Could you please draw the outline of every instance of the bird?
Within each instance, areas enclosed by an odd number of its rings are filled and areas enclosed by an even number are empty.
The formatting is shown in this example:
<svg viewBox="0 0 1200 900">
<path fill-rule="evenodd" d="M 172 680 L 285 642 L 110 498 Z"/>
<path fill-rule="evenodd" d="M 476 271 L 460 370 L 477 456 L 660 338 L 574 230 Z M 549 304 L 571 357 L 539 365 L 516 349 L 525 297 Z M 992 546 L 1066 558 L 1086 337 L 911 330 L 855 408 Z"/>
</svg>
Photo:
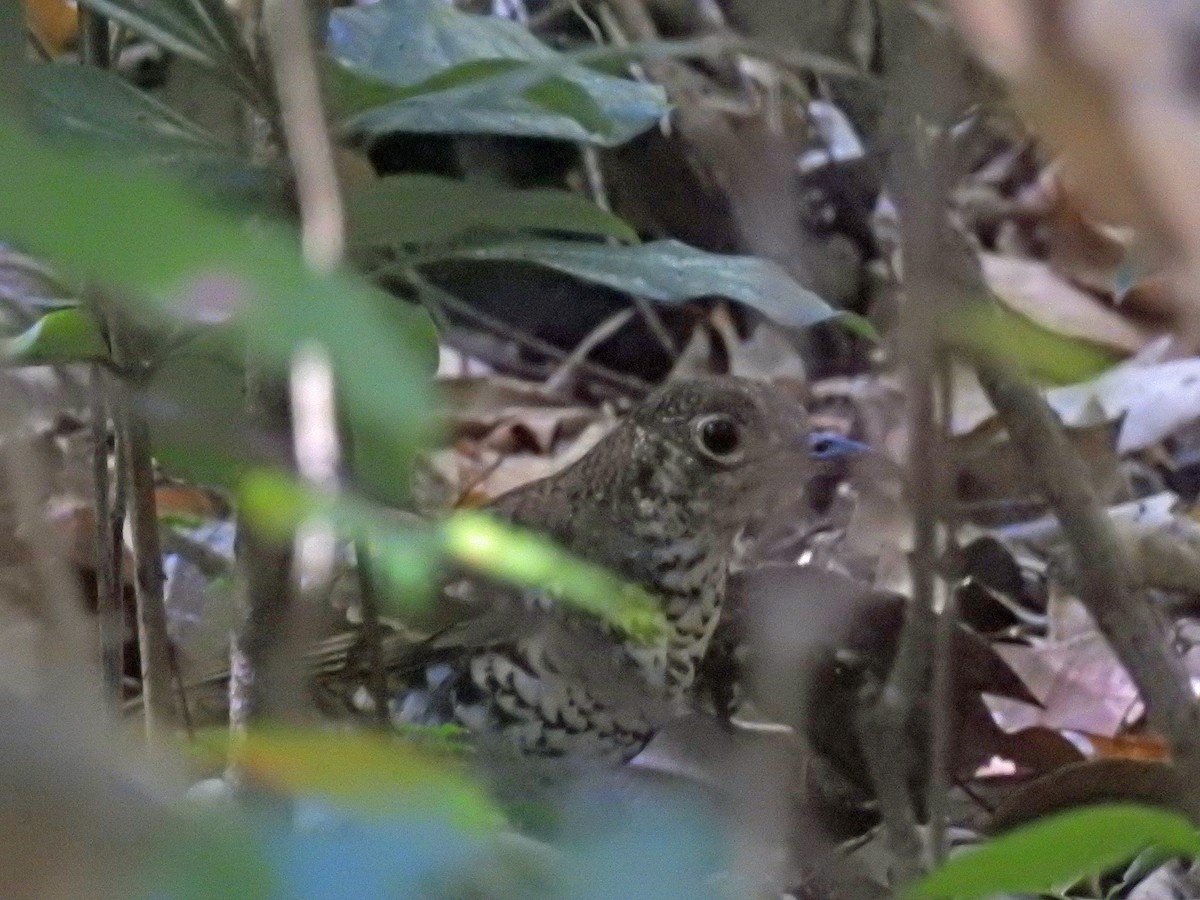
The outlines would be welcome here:
<svg viewBox="0 0 1200 900">
<path fill-rule="evenodd" d="M 643 587 L 660 605 L 666 626 L 659 639 L 645 644 L 548 598 L 544 591 L 503 584 L 474 573 L 457 573 L 444 584 L 440 601 L 453 610 L 434 636 L 389 654 L 390 690 L 395 708 L 393 720 L 416 725 L 455 724 L 528 755 L 581 757 L 622 764 L 638 754 L 662 725 L 683 709 L 721 615 L 731 569 L 741 554 L 745 536 L 792 506 L 814 479 L 843 469 L 865 446 L 840 434 L 812 429 L 802 403 L 766 383 L 725 376 L 670 381 L 645 399 L 585 456 L 560 472 L 495 498 L 485 510 L 502 521 L 546 534 L 574 554 Z"/>
</svg>

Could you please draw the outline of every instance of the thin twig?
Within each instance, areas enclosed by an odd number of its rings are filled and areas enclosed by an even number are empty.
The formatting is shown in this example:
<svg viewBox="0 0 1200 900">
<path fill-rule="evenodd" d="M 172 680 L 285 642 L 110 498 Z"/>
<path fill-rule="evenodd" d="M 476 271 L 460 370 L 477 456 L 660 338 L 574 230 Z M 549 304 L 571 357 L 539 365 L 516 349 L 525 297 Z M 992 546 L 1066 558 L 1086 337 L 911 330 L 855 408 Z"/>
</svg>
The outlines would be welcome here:
<svg viewBox="0 0 1200 900">
<path fill-rule="evenodd" d="M 910 558 L 914 600 L 901 635 L 892 670 L 874 708 L 864 711 L 864 720 L 873 730 L 862 738 L 895 862 L 894 873 L 903 884 L 919 875 L 927 862 L 907 781 L 916 765 L 912 726 L 916 712 L 928 695 L 935 666 L 931 664 L 940 642 L 948 644 L 949 619 L 939 617 L 949 600 L 937 572 L 947 535 L 942 520 L 949 496 L 946 439 L 935 412 L 935 374 L 945 352 L 940 336 L 948 304 L 981 287 L 976 259 L 948 222 L 947 198 L 961 171 L 949 129 L 956 117 L 960 75 L 950 54 L 929 53 L 927 26 L 908 5 L 889 5 L 883 24 L 884 51 L 889 60 L 892 92 L 888 128 L 892 149 L 888 184 L 900 217 L 904 296 L 898 356 L 904 361 L 908 419 L 908 479 L 914 522 L 914 543 Z M 944 766 L 945 744 L 939 732 L 933 749 Z M 933 791 L 942 792 L 940 770 L 930 784 Z M 932 710 L 935 722 L 948 710 Z"/>
<path fill-rule="evenodd" d="M 443 307 L 502 337 L 509 339 L 522 346 L 560 362 L 566 359 L 569 354 L 552 344 L 514 327 L 476 308 L 430 281 L 425 276 L 413 269 L 404 271 L 404 278 L 419 295 L 423 303 Z M 575 366 L 578 370 L 606 383 L 622 389 L 635 397 L 644 397 L 652 390 L 652 386 L 638 378 L 608 368 L 583 359 Z"/>
<path fill-rule="evenodd" d="M 52 62 L 54 58 L 53 54 L 50 49 L 32 27 L 26 25 L 25 30 L 26 37 L 29 43 L 43 62 Z"/>
<path fill-rule="evenodd" d="M 590 197 L 597 206 L 608 213 L 612 210 L 605 183 L 598 150 L 590 145 L 582 144 L 580 149 Z M 645 298 L 637 294 L 630 294 L 631 300 L 652 334 L 672 359 L 677 360 L 679 356 L 679 349 L 675 341 L 655 309 Z M 608 243 L 615 245 L 617 242 L 615 238 L 609 238 Z"/>
<path fill-rule="evenodd" d="M 98 628 L 100 641 L 101 669 L 106 694 L 116 709 L 123 699 L 124 657 L 124 602 L 123 586 L 118 578 L 116 566 L 122 550 L 121 533 L 112 531 L 110 524 L 113 516 L 109 465 L 110 457 L 108 442 L 108 377 L 103 365 L 93 364 L 90 368 L 89 391 L 94 507 L 93 539 L 95 559 Z M 85 6 L 79 6 L 79 58 L 81 64 L 107 68 L 111 65 L 109 20 Z M 90 298 L 93 315 L 103 324 L 102 298 L 97 293 Z"/>
<path fill-rule="evenodd" d="M 632 308 L 618 311 L 604 320 L 585 336 L 574 349 L 552 373 L 543 386 L 544 391 L 549 394 L 557 393 L 571 375 L 595 348 L 612 337 L 631 320 L 636 312 Z"/>
<path fill-rule="evenodd" d="M 954 586 L 949 584 L 944 574 L 935 573 L 931 606 L 937 617 L 935 628 L 929 711 L 930 720 L 928 761 L 929 773 L 926 808 L 930 831 L 930 857 L 935 865 L 941 863 L 947 855 L 948 801 L 952 773 L 951 740 L 954 660 L 952 656 L 957 622 L 957 606 Z M 942 438 L 939 442 L 939 458 L 933 460 L 935 475 L 927 487 L 935 495 L 934 512 L 943 523 L 943 533 L 948 536 L 954 533 L 953 523 L 947 520 L 953 507 L 945 474 L 950 465 L 944 436 L 950 433 L 949 424 L 953 408 L 953 381 L 949 367 L 943 357 L 936 373 L 939 393 L 937 432 Z"/>
</svg>

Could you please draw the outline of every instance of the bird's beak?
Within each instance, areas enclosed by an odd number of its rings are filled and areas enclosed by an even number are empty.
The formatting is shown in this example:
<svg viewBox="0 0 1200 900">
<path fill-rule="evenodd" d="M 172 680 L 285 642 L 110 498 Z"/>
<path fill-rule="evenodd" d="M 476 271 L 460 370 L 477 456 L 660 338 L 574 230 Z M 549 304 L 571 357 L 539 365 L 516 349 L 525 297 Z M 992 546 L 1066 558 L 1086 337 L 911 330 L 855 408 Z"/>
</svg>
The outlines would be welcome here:
<svg viewBox="0 0 1200 900">
<path fill-rule="evenodd" d="M 825 431 L 811 432 L 807 437 L 807 452 L 811 458 L 824 461 L 830 461 L 863 454 L 870 450 L 869 445 L 846 437 L 835 432 Z"/>
</svg>

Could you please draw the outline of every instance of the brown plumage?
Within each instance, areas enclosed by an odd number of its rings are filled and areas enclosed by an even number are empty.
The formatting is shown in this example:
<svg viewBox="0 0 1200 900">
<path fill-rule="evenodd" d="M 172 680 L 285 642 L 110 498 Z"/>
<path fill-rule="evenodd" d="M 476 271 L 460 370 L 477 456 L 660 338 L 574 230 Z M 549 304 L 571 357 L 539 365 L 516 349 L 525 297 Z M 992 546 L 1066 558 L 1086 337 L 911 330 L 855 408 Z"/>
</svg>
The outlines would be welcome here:
<svg viewBox="0 0 1200 900">
<path fill-rule="evenodd" d="M 769 386 L 733 378 L 675 381 L 648 398 L 589 453 L 563 472 L 498 498 L 488 509 L 509 522 L 548 533 L 571 551 L 646 587 L 660 602 L 669 626 L 663 639 L 650 647 L 634 644 L 592 620 L 553 603 L 539 591 L 500 585 L 477 577 L 460 577 L 445 588 L 459 619 L 422 645 L 406 648 L 396 687 L 399 719 L 420 723 L 456 721 L 489 734 L 498 734 L 526 752 L 555 755 L 570 753 L 623 761 L 635 755 L 682 703 L 717 624 L 740 535 L 794 504 L 812 477 L 835 466 L 858 446 L 832 435 L 813 435 L 800 404 Z"/>
</svg>

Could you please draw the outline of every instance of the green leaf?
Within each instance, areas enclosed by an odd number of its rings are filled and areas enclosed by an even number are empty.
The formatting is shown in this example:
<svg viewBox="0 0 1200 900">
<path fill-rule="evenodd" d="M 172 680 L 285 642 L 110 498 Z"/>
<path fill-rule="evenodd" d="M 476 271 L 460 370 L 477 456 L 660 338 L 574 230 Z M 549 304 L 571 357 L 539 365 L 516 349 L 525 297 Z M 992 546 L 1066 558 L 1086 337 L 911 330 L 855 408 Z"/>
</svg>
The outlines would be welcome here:
<svg viewBox="0 0 1200 900">
<path fill-rule="evenodd" d="M 151 432 L 155 458 L 169 473 L 197 483 L 234 487 L 250 463 L 254 448 L 251 425 L 245 409 L 245 371 L 240 361 L 220 352 L 220 347 L 210 340 L 210 353 L 197 346 L 186 346 L 167 355 L 144 384 L 139 385 L 137 399 L 152 425 Z"/>
<path fill-rule="evenodd" d="M 237 22 L 224 0 L 78 0 L 81 4 L 126 27 L 168 50 L 208 68 L 228 75 L 232 87 L 261 109 L 266 110 L 268 93 L 263 89 L 253 58 L 242 40 Z"/>
<path fill-rule="evenodd" d="M 1131 804 L 1096 805 L 1056 815 L 991 840 L 948 861 L 908 890 L 908 898 L 973 898 L 1005 893 L 1054 893 L 1088 873 L 1098 873 L 1151 847 L 1165 855 L 1200 853 L 1200 834 L 1188 820 L 1177 813 Z"/>
<path fill-rule="evenodd" d="M 547 47 L 520 25 L 503 19 L 465 14 L 438 0 L 385 0 L 373 5 L 335 9 L 330 20 L 328 49 L 346 69 L 334 75 L 341 88 L 335 91 L 354 113 L 346 127 L 356 135 L 376 136 L 397 131 L 424 133 L 483 133 L 545 137 L 615 146 L 653 126 L 668 110 L 661 88 L 596 72 Z M 396 92 L 387 103 L 382 84 L 391 84 Z"/>
<path fill-rule="evenodd" d="M 522 261 L 539 264 L 596 283 L 664 303 L 677 303 L 701 297 L 717 296 L 739 301 L 787 327 L 803 327 L 834 317 L 835 311 L 816 294 L 800 285 L 775 263 L 754 257 L 721 255 L 705 252 L 671 239 L 630 247 L 620 247 L 591 243 L 528 239 L 448 251 L 446 255 L 469 259 Z"/>
<path fill-rule="evenodd" d="M 246 340 L 266 365 L 284 373 L 298 344 L 317 341 L 331 356 L 344 405 L 387 435 L 398 448 L 414 448 L 431 434 L 432 374 L 437 355 L 436 336 L 428 316 L 419 307 L 405 305 L 352 277 L 312 273 L 303 266 L 293 233 L 262 225 L 253 231 L 202 203 L 169 179 L 140 169 L 136 174 L 42 146 L 0 117 L 0 233 L 68 272 L 122 287 L 142 304 L 176 322 L 224 323 L 222 347 L 226 358 L 241 360 Z"/>
<path fill-rule="evenodd" d="M 95 67 L 61 63 L 47 63 L 28 67 L 25 79 L 38 106 L 35 110 L 38 122 L 53 139 L 79 139 L 96 149 L 110 150 L 115 153 L 137 153 L 148 161 L 173 162 L 183 155 L 200 154 L 237 157 L 238 151 L 113 72 Z"/>
<path fill-rule="evenodd" d="M 231 751 L 253 781 L 296 795 L 323 797 L 358 811 L 393 816 L 398 810 L 448 819 L 456 827 L 479 833 L 490 833 L 500 829 L 505 820 L 484 789 L 448 761 L 419 751 L 402 739 L 377 735 L 279 729 L 253 730 L 230 749 L 228 732 L 208 732 L 202 742 L 222 760 Z"/>
<path fill-rule="evenodd" d="M 472 232 L 510 233 L 525 231 L 560 232 L 637 242 L 636 232 L 622 220 L 575 193 L 550 189 L 516 190 L 492 184 L 471 182 L 431 175 L 394 175 L 350 189 L 347 194 L 348 238 L 350 245 L 367 248 L 392 248 L 449 241 Z"/>
<path fill-rule="evenodd" d="M 584 87 L 564 77 L 552 76 L 532 84 L 521 92 L 522 97 L 541 109 L 568 117 L 593 134 L 602 136 L 614 131 L 613 124 L 601 106 Z"/>
<path fill-rule="evenodd" d="M 423 95 L 436 93 L 486 80 L 501 74 L 529 71 L 527 65 L 518 60 L 502 59 L 484 59 L 474 60 L 441 70 L 429 77 L 404 87 L 367 73 L 337 59 L 326 57 L 323 62 L 324 73 L 332 107 L 340 116 L 351 117 L 374 107 Z"/>
<path fill-rule="evenodd" d="M 52 142 L 65 144 L 74 143 L 89 150 L 104 152 L 122 161 L 172 167 L 174 172 L 224 188 L 231 194 L 261 196 L 272 188 L 279 194 L 282 178 L 251 166 L 239 148 L 216 137 L 113 72 L 89 66 L 51 63 L 28 67 L 26 75 L 38 127 Z"/>
<path fill-rule="evenodd" d="M 72 307 L 46 313 L 24 332 L 3 342 L 3 357 L 9 365 L 61 365 L 108 359 L 108 348 L 97 322 L 81 307 Z"/>
<path fill-rule="evenodd" d="M 988 297 L 964 304 L 952 312 L 942 324 L 949 341 L 973 351 L 980 351 L 1006 359 L 1040 382 L 1063 385 L 1088 380 L 1106 371 L 1120 361 L 1120 356 L 1113 351 L 1088 342 L 1051 331 Z"/>
<path fill-rule="evenodd" d="M 543 535 L 509 526 L 482 513 L 465 511 L 453 514 L 442 527 L 443 540 L 447 551 L 465 565 L 510 582 L 536 586 L 574 607 L 606 621 L 638 640 L 649 642 L 662 636 L 665 623 L 659 605 L 643 589 L 625 582 L 602 567 L 574 558 Z"/>
<path fill-rule="evenodd" d="M 244 480 L 239 492 L 240 508 L 258 528 L 284 536 L 308 519 L 324 519 L 345 535 L 370 542 L 373 564 L 381 567 L 392 583 L 408 589 L 426 579 L 438 556 L 445 553 L 467 567 L 512 584 L 539 587 L 563 603 L 609 623 L 635 639 L 649 641 L 660 637 L 666 624 L 656 601 L 641 588 L 630 584 L 597 565 L 576 558 L 543 535 L 510 526 L 479 512 L 457 512 L 436 529 L 413 521 L 402 523 L 386 511 L 352 497 L 328 495 L 279 472 L 255 471 Z M 404 601 L 400 591 L 386 595 L 395 603 Z"/>
</svg>

